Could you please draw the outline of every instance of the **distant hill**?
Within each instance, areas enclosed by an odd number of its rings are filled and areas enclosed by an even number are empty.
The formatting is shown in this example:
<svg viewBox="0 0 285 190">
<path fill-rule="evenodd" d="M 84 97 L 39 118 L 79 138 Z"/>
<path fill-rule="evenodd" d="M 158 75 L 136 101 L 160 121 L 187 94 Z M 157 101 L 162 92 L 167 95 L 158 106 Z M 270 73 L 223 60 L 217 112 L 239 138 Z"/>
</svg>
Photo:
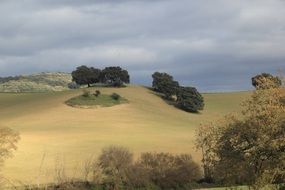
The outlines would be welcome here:
<svg viewBox="0 0 285 190">
<path fill-rule="evenodd" d="M 71 74 L 58 72 L 54 73 L 47 72 L 43 72 L 43 73 L 11 77 L 0 78 L 0 92 L 12 92 L 16 93 L 23 92 L 43 92 L 60 91 L 68 89 L 68 85 L 72 80 Z"/>
</svg>

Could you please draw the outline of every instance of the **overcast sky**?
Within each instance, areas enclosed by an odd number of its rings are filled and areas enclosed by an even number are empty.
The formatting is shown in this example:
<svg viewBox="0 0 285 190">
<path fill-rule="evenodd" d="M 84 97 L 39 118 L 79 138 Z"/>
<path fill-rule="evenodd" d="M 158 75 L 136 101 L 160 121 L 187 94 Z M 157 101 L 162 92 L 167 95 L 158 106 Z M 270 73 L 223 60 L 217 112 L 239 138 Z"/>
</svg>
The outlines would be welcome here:
<svg viewBox="0 0 285 190">
<path fill-rule="evenodd" d="M 278 69 L 285 69 L 285 0 L 142 0 L 138 1 L 134 0 L 0 0 L 0 76 L 34 73 L 44 71 L 57 71 L 70 72 L 78 65 L 87 65 L 102 68 L 106 66 L 118 65 L 130 71 L 132 83 L 151 85 L 151 74 L 155 71 L 167 72 L 171 74 L 183 85 L 197 86 L 200 91 L 225 91 L 250 89 L 250 77 L 261 72 L 269 72 L 275 74 Z"/>
</svg>

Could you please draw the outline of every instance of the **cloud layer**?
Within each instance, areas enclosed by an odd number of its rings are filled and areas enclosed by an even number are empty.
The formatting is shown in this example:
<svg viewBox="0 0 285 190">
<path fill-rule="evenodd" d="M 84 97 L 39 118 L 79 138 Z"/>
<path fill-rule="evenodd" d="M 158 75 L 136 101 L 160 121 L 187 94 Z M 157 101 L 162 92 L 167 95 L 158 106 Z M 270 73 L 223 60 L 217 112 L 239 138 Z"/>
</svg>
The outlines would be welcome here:
<svg viewBox="0 0 285 190">
<path fill-rule="evenodd" d="M 250 77 L 261 72 L 268 72 L 275 73 L 277 69 L 285 69 L 285 0 L 241 0 L 237 1 L 219 0 L 204 0 L 200 1 L 188 0 L 175 1 L 171 0 L 78 0 L 0 0 L 0 75 L 5 76 L 10 75 L 25 74 L 43 71 L 64 71 L 69 72 L 79 65 L 85 64 L 100 68 L 110 65 L 119 65 L 129 70 L 131 74 L 133 82 L 149 85 L 151 81 L 151 74 L 155 71 L 169 72 L 177 78 L 182 84 L 196 86 L 202 91 L 241 90 L 250 88 Z"/>
</svg>

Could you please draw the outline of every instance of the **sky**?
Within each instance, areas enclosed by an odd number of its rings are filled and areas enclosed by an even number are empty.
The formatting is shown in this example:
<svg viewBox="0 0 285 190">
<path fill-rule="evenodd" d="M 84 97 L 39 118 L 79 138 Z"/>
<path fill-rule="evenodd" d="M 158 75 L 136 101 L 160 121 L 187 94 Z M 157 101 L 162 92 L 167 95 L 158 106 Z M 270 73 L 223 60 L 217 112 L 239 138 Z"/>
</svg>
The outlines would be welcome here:
<svg viewBox="0 0 285 190">
<path fill-rule="evenodd" d="M 86 65 L 101 68 L 108 66 L 120 66 L 129 71 L 132 83 L 147 85 L 151 85 L 151 74 L 156 71 L 169 73 L 184 86 L 196 86 L 200 91 L 234 91 L 251 89 L 251 77 L 262 72 L 276 74 L 278 69 L 285 70 L 285 0 L 160 0 L 0 0 L 0 76 L 27 74 L 42 72 L 70 72 L 80 65 Z"/>
</svg>

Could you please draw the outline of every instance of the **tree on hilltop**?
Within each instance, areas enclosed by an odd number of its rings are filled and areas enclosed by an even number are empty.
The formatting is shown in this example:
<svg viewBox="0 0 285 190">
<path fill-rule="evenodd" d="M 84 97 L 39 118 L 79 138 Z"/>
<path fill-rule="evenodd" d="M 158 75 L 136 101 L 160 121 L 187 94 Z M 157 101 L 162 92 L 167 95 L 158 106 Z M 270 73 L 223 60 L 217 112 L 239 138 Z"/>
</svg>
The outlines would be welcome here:
<svg viewBox="0 0 285 190">
<path fill-rule="evenodd" d="M 86 66 L 82 65 L 84 66 L 77 67 L 75 71 L 72 72 L 72 80 L 78 84 L 81 85 L 88 85 L 88 87 L 92 86 L 90 85 L 96 83 L 100 81 L 100 73 L 101 73 L 100 69 L 98 69 L 91 67 L 90 68 Z"/>
<path fill-rule="evenodd" d="M 130 83 L 130 77 L 127 70 L 123 70 L 122 68 L 117 66 L 118 67 L 106 67 L 106 68 L 102 70 L 100 77 L 100 81 L 104 83 L 115 87 L 119 87 L 123 86 L 124 83 Z"/>
<path fill-rule="evenodd" d="M 202 95 L 198 92 L 196 88 L 192 87 L 180 87 L 177 94 L 177 106 L 183 110 L 190 112 L 198 112 L 199 110 L 203 110 L 204 106 L 204 100 Z"/>
<path fill-rule="evenodd" d="M 174 81 L 173 77 L 170 75 L 166 73 L 162 73 L 156 72 L 152 75 L 153 81 L 152 86 L 155 91 L 158 92 L 159 92 L 165 95 L 165 98 L 170 99 L 171 99 L 172 96 L 176 95 L 177 91 L 179 87 L 179 83 L 176 81 Z"/>
</svg>

